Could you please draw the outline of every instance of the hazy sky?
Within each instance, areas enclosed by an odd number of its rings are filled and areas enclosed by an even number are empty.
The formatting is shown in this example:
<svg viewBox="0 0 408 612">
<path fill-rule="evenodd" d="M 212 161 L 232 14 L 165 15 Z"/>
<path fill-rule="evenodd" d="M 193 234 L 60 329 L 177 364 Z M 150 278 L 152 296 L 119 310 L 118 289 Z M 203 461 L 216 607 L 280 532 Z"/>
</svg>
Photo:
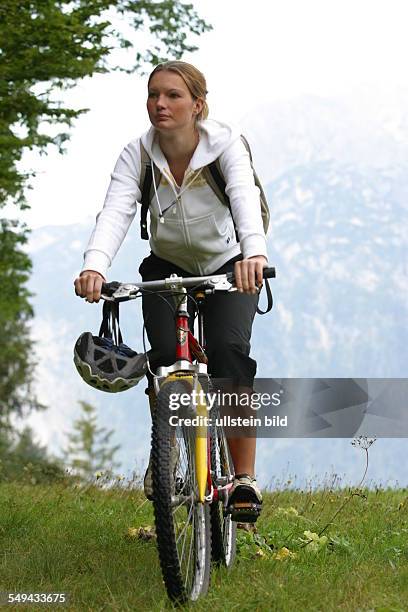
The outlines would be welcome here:
<svg viewBox="0 0 408 612">
<path fill-rule="evenodd" d="M 406 33 L 408 6 L 405 0 L 310 0 L 260 1 L 226 0 L 219 2 L 204 0 L 192 0 L 199 14 L 214 26 L 214 30 L 199 37 L 199 51 L 183 58 L 196 64 L 206 75 L 209 93 L 210 116 L 237 122 L 253 108 L 267 100 L 285 99 L 308 93 L 330 96 L 349 93 L 362 84 L 369 86 L 373 93 L 408 85 L 406 58 L 408 54 L 408 40 Z M 64 95 L 71 105 L 78 108 L 89 107 L 90 111 L 76 122 L 67 154 L 61 158 L 54 150 L 46 158 L 30 153 L 25 156 L 23 166 L 34 168 L 39 172 L 27 197 L 33 209 L 21 216 L 31 228 L 49 224 L 67 224 L 85 220 L 101 208 L 112 168 L 123 146 L 149 127 L 145 104 L 146 78 L 115 73 L 86 79 L 76 88 Z M 6 214 L 16 215 L 13 208 Z"/>
</svg>

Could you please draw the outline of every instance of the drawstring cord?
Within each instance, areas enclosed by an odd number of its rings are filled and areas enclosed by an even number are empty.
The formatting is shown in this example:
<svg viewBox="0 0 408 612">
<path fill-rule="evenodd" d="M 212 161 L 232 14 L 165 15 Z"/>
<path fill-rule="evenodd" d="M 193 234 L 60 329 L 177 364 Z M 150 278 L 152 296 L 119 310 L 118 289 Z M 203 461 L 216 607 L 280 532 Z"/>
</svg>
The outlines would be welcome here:
<svg viewBox="0 0 408 612">
<path fill-rule="evenodd" d="M 163 212 L 158 195 L 154 169 L 155 162 L 151 160 L 152 165 L 152 169 L 153 185 L 156 199 L 159 210 L 159 219 L 160 223 L 164 223 L 164 212 L 176 203 L 184 192 L 189 188 L 202 172 L 203 168 L 201 168 L 197 171 L 189 182 L 177 193 L 174 187 L 172 177 L 166 170 L 164 167 L 163 171 L 163 175 L 165 173 L 168 179 L 170 177 L 170 184 L 176 196 L 176 197 Z"/>
</svg>

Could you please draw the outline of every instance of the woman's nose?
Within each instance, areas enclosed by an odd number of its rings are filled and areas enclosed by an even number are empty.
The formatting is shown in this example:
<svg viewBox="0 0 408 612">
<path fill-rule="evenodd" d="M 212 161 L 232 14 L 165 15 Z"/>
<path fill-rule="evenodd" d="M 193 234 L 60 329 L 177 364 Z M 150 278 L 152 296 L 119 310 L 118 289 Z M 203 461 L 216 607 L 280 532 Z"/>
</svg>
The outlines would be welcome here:
<svg viewBox="0 0 408 612">
<path fill-rule="evenodd" d="M 160 96 L 157 98 L 156 105 L 158 109 L 163 109 L 165 107 L 165 103 L 163 98 L 164 97 Z"/>
</svg>

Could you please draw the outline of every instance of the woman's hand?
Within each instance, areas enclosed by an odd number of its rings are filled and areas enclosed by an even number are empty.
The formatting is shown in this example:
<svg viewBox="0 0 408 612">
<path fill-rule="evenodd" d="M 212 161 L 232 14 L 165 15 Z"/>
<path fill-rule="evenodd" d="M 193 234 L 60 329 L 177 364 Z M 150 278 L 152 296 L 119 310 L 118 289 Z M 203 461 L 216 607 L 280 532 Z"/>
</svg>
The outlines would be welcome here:
<svg viewBox="0 0 408 612">
<path fill-rule="evenodd" d="M 85 270 L 80 273 L 80 275 L 74 282 L 76 296 L 85 297 L 87 302 L 99 302 L 101 293 L 102 284 L 107 281 L 100 273 L 92 270 Z"/>
<path fill-rule="evenodd" d="M 255 294 L 258 288 L 262 287 L 263 281 L 263 268 L 268 266 L 268 260 L 263 256 L 254 256 L 234 263 L 235 283 L 238 291 L 250 294 Z"/>
</svg>

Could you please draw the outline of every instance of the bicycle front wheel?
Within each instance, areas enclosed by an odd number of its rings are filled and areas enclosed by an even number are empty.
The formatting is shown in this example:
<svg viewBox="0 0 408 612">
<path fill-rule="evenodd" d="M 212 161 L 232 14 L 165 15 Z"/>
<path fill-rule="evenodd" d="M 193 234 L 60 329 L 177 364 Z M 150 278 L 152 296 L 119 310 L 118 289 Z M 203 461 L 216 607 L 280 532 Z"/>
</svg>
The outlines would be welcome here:
<svg viewBox="0 0 408 612">
<path fill-rule="evenodd" d="M 180 603 L 196 599 L 207 592 L 210 578 L 211 550 L 211 534 L 209 505 L 199 501 L 195 464 L 195 428 L 182 426 L 173 427 L 170 423 L 170 417 L 176 414 L 170 407 L 171 399 L 187 392 L 188 384 L 184 381 L 171 380 L 163 383 L 158 398 L 157 408 L 152 429 L 152 461 L 153 501 L 159 557 L 164 581 L 168 595 L 172 600 Z"/>
</svg>

